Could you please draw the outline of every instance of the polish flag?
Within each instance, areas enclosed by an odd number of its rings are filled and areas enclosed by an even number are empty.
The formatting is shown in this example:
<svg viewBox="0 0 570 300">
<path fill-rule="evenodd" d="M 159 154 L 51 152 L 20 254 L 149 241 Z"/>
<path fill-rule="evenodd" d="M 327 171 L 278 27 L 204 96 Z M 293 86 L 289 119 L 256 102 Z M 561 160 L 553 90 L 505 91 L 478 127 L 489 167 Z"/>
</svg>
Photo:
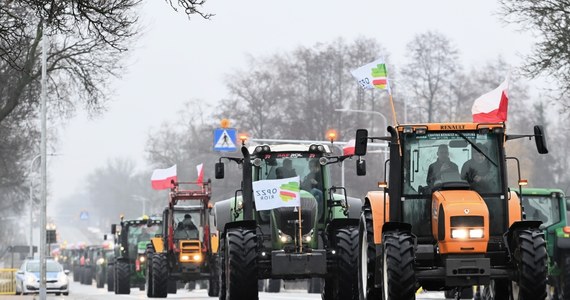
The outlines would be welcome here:
<svg viewBox="0 0 570 300">
<path fill-rule="evenodd" d="M 177 166 L 175 165 L 171 167 L 166 169 L 157 169 L 153 171 L 151 178 L 152 188 L 156 190 L 169 189 L 172 185 L 172 181 L 177 182 Z"/>
<path fill-rule="evenodd" d="M 490 123 L 505 122 L 507 119 L 508 97 L 508 77 L 504 82 L 499 85 L 496 89 L 481 96 L 474 101 L 472 108 L 473 123 Z"/>
<path fill-rule="evenodd" d="M 203 183 L 204 172 L 203 169 L 203 163 L 200 164 L 196 166 L 198 176 L 196 182 L 199 183 Z"/>
<path fill-rule="evenodd" d="M 347 143 L 343 148 L 343 155 L 354 155 L 355 151 L 355 141 L 356 140 L 352 139 L 347 142 Z"/>
</svg>

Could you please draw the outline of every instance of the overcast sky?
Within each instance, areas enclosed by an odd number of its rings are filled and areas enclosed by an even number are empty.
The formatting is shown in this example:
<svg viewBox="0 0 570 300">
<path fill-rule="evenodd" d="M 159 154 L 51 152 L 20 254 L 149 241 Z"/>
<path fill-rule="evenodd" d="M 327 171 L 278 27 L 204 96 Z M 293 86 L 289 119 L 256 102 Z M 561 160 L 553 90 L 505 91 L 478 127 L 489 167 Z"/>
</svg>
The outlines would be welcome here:
<svg viewBox="0 0 570 300">
<path fill-rule="evenodd" d="M 201 99 L 213 106 L 226 95 L 225 85 L 226 75 L 245 66 L 246 55 L 263 56 L 289 51 L 299 46 L 311 46 L 318 42 L 327 43 L 341 36 L 348 42 L 359 36 L 377 39 L 390 53 L 392 62 L 396 66 L 403 65 L 406 45 L 415 35 L 430 30 L 436 30 L 448 37 L 460 51 L 465 67 L 471 67 L 502 55 L 511 64 L 521 63 L 520 54 L 529 53 L 532 40 L 530 34 L 519 32 L 515 26 L 503 24 L 497 14 L 498 5 L 495 0 L 462 1 L 442 0 L 387 1 L 383 0 L 349 1 L 325 0 L 209 0 L 203 10 L 216 14 L 210 21 L 195 17 L 188 21 L 182 12 L 175 13 L 165 1 L 151 0 L 141 7 L 142 23 L 145 27 L 145 33 L 131 49 L 127 72 L 122 79 L 113 81 L 115 91 L 107 113 L 95 120 L 88 121 L 82 113 L 61 131 L 59 150 L 64 156 L 50 158 L 49 167 L 51 198 L 55 200 L 85 188 L 85 176 L 98 167 L 104 166 L 109 158 L 128 157 L 142 163 L 144 146 L 149 130 L 156 128 L 164 121 L 175 118 L 183 103 L 191 99 Z"/>
</svg>

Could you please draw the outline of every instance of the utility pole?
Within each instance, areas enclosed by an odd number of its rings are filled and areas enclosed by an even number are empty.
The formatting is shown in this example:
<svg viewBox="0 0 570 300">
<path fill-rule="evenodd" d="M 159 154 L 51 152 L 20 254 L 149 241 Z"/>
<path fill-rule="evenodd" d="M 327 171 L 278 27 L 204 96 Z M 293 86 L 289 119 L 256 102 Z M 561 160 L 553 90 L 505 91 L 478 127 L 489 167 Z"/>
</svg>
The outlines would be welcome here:
<svg viewBox="0 0 570 300">
<path fill-rule="evenodd" d="M 46 286 L 46 223 L 47 177 L 47 126 L 46 122 L 47 106 L 47 45 L 46 22 L 42 18 L 42 55 L 41 59 L 42 63 L 41 78 L 41 142 L 40 153 L 42 158 L 40 162 L 41 166 L 41 199 L 40 222 L 40 240 L 39 244 L 40 264 L 40 300 L 46 300 L 47 291 Z"/>
</svg>

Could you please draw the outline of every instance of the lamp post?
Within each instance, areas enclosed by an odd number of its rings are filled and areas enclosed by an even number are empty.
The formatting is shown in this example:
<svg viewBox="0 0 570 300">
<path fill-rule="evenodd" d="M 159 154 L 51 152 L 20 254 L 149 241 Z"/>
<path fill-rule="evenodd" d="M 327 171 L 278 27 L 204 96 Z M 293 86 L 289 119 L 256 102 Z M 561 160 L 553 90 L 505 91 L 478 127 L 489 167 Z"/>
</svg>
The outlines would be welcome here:
<svg viewBox="0 0 570 300">
<path fill-rule="evenodd" d="M 134 200 L 141 201 L 142 203 L 142 215 L 146 215 L 146 204 L 147 198 L 139 195 L 131 195 L 131 196 Z"/>
<path fill-rule="evenodd" d="M 31 160 L 29 168 L 30 183 L 29 192 L 30 209 L 29 213 L 30 221 L 29 235 L 30 233 L 29 240 L 29 255 L 32 260 L 33 258 L 33 176 L 31 175 L 33 171 L 33 167 L 36 160 L 41 157 L 41 154 L 38 154 Z M 51 153 L 46 155 L 48 156 L 55 156 L 59 154 Z"/>
</svg>

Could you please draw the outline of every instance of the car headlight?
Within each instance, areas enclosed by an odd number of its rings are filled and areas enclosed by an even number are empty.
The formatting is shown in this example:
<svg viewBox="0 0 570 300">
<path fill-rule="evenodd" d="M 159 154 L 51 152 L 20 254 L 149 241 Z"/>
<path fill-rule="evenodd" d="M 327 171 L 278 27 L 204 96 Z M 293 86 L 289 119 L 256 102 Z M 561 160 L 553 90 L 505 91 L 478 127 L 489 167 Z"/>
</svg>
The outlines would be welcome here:
<svg viewBox="0 0 570 300">
<path fill-rule="evenodd" d="M 279 240 L 283 243 L 288 243 L 292 241 L 292 237 L 291 236 L 284 233 L 280 230 L 278 230 L 279 238 Z"/>
<path fill-rule="evenodd" d="M 27 284 L 34 284 L 37 280 L 35 276 L 33 275 L 28 275 L 27 274 L 26 279 Z"/>
<path fill-rule="evenodd" d="M 68 280 L 68 278 L 66 274 L 64 273 L 59 273 L 58 276 L 58 282 L 64 284 L 66 284 Z"/>
</svg>

